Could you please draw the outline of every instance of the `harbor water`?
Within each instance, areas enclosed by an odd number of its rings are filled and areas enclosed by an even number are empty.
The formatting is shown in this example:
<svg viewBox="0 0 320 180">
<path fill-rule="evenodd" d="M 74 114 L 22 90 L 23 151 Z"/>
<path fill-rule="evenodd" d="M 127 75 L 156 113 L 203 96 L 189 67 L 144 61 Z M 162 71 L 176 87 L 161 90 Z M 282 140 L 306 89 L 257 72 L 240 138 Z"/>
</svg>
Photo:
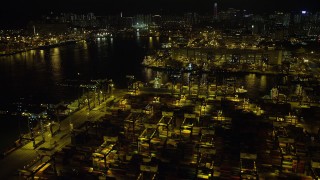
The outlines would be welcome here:
<svg viewBox="0 0 320 180">
<path fill-rule="evenodd" d="M 115 84 L 115 88 L 126 88 L 127 84 L 127 75 L 134 75 L 136 79 L 145 82 L 153 80 L 156 76 L 161 75 L 164 82 L 168 80 L 168 76 L 165 71 L 160 72 L 150 69 L 142 67 L 141 63 L 146 55 L 156 49 L 161 47 L 161 43 L 166 41 L 166 38 L 152 37 L 120 36 L 116 36 L 112 38 L 101 38 L 91 42 L 81 41 L 71 45 L 62 46 L 44 50 L 33 50 L 13 55 L 0 57 L 0 81 L 1 85 L 0 102 L 0 110 L 5 111 L 10 107 L 19 102 L 23 99 L 27 99 L 34 104 L 44 103 L 55 104 L 64 101 L 69 102 L 77 98 L 76 88 L 57 85 L 69 80 L 112 79 Z M 237 85 L 245 87 L 248 91 L 247 97 L 255 99 L 269 93 L 270 89 L 282 79 L 273 75 L 242 74 L 244 75 L 237 75 Z M 0 133 L 1 138 L 0 145 L 0 149 L 3 150 L 17 140 L 20 132 L 26 131 L 26 122 L 20 122 L 21 120 L 18 116 L 6 115 L 0 115 L 1 120 Z"/>
</svg>

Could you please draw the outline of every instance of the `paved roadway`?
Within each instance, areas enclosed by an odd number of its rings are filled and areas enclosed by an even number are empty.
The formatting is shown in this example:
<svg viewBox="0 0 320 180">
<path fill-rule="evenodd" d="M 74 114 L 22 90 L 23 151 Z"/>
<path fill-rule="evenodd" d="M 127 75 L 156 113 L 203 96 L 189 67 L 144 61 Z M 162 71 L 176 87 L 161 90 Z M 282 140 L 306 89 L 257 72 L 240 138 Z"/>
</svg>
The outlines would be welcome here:
<svg viewBox="0 0 320 180">
<path fill-rule="evenodd" d="M 119 90 L 115 92 L 113 97 L 109 97 L 106 101 L 89 112 L 88 111 L 87 106 L 83 108 L 69 116 L 61 122 L 61 131 L 51 138 L 50 132 L 45 132 L 45 142 L 35 149 L 33 147 L 33 143 L 31 142 L 28 143 L 4 157 L 4 158 L 0 160 L 0 179 L 19 179 L 19 169 L 31 170 L 40 163 L 39 153 L 43 152 L 39 148 L 53 148 L 52 152 L 61 150 L 62 148 L 71 143 L 70 132 L 71 132 L 70 123 L 73 124 L 73 127 L 76 128 L 82 124 L 89 119 L 89 120 L 93 121 L 97 120 L 105 114 L 106 104 L 115 98 L 121 98 L 125 94 L 125 90 Z M 35 140 L 39 142 L 42 138 L 41 136 L 37 136 Z"/>
</svg>

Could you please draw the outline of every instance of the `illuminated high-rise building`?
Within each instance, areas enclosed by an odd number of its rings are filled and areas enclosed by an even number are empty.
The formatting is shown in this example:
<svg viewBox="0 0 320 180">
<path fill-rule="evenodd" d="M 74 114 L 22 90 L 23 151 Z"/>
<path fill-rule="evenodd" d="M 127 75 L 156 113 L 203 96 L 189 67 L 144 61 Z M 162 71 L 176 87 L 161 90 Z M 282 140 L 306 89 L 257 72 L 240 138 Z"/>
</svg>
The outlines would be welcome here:
<svg viewBox="0 0 320 180">
<path fill-rule="evenodd" d="M 214 3 L 214 19 L 217 19 L 218 17 L 217 3 Z"/>
</svg>

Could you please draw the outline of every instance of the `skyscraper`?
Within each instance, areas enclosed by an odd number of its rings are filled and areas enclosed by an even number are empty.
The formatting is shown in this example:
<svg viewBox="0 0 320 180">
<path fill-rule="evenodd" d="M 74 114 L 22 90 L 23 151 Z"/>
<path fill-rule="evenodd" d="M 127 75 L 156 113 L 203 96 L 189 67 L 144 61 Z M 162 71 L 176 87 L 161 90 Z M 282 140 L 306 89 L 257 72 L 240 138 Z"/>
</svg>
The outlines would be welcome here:
<svg viewBox="0 0 320 180">
<path fill-rule="evenodd" d="M 217 19 L 218 17 L 217 3 L 214 3 L 214 19 Z"/>
</svg>

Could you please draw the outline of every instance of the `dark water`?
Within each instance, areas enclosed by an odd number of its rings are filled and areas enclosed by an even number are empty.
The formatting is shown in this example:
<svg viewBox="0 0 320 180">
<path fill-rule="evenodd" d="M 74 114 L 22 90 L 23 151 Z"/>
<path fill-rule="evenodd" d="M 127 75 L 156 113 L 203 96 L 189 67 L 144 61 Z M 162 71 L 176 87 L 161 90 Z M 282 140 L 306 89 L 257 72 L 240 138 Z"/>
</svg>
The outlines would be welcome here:
<svg viewBox="0 0 320 180">
<path fill-rule="evenodd" d="M 75 45 L 65 46 L 44 50 L 34 50 L 24 53 L 4 57 L 0 57 L 0 81 L 1 85 L 0 102 L 0 110 L 7 109 L 12 103 L 20 101 L 20 98 L 24 98 L 36 103 L 57 103 L 63 101 L 70 101 L 76 98 L 77 94 L 74 89 L 69 87 L 57 86 L 57 84 L 70 80 L 106 79 L 113 79 L 117 88 L 122 88 L 126 87 L 126 75 L 134 75 L 139 79 L 144 80 L 144 72 L 140 65 L 146 53 L 154 47 L 158 47 L 160 39 L 147 37 L 143 38 L 130 36 L 124 36 L 115 38 L 101 39 L 91 43 L 84 42 L 79 42 Z M 0 116 L 1 123 L 0 130 L 1 141 L 0 142 L 0 150 L 9 145 L 18 138 L 19 132 L 18 122 L 19 118 Z"/>
<path fill-rule="evenodd" d="M 141 67 L 140 64 L 143 60 L 144 56 L 152 50 L 159 47 L 161 42 L 166 41 L 165 38 L 138 37 L 130 36 L 128 37 L 118 37 L 98 40 L 92 43 L 80 42 L 74 45 L 59 47 L 46 50 L 33 50 L 25 53 L 4 57 L 0 57 L 0 81 L 1 85 L 0 102 L 0 107 L 5 107 L 17 101 L 21 98 L 28 98 L 37 103 L 57 103 L 61 101 L 70 101 L 76 98 L 77 94 L 74 89 L 67 87 L 57 86 L 57 84 L 69 79 L 71 80 L 100 79 L 113 79 L 117 88 L 126 88 L 126 75 L 134 75 L 138 80 L 145 81 L 151 81 L 157 74 L 157 72 Z M 249 92 L 249 97 L 256 97 L 261 96 L 267 93 L 275 83 L 275 78 L 262 75 L 249 74 L 238 77 L 237 83 L 247 88 Z M 19 122 L 22 119 L 9 117 L 0 116 L 1 123 L 0 130 L 1 141 L 0 142 L 0 150 L 9 145 L 17 139 L 19 135 L 19 131 L 25 129 L 25 127 L 19 128 Z M 164 76 L 164 80 L 169 79 L 163 72 L 159 72 Z M 76 75 L 80 72 L 80 76 Z"/>
</svg>

